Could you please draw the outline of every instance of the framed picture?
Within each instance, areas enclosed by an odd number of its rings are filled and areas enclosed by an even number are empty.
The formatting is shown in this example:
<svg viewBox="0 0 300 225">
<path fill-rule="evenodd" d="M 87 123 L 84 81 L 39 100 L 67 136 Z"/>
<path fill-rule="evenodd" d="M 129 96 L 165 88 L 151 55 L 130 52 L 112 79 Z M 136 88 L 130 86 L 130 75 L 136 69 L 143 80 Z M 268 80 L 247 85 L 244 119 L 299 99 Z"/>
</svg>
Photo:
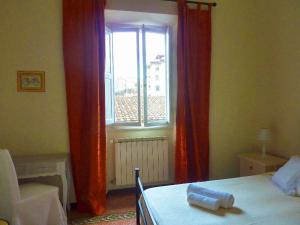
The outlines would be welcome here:
<svg viewBox="0 0 300 225">
<path fill-rule="evenodd" d="M 45 72 L 43 71 L 18 71 L 17 74 L 17 88 L 18 92 L 45 92 Z"/>
</svg>

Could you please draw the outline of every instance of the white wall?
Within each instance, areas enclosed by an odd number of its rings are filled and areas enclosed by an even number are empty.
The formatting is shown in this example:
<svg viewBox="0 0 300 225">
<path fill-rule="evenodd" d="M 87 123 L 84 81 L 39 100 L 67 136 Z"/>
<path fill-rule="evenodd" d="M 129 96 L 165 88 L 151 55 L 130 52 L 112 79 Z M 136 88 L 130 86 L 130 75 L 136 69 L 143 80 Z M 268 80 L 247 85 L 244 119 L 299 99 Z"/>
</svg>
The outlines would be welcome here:
<svg viewBox="0 0 300 225">
<path fill-rule="evenodd" d="M 154 13 L 171 14 L 177 14 L 177 7 L 175 3 L 173 2 L 164 1 L 158 0 L 107 0 L 107 4 L 106 8 L 108 9 L 117 10 L 131 11 L 142 12 Z"/>
</svg>

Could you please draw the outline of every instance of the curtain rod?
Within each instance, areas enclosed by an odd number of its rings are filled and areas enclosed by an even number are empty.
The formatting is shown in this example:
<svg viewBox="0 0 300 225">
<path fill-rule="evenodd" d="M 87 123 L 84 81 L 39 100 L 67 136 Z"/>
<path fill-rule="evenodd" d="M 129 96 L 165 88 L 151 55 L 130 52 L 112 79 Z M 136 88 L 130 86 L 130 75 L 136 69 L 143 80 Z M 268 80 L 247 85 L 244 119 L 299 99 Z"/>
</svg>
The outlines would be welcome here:
<svg viewBox="0 0 300 225">
<path fill-rule="evenodd" d="M 213 6 L 213 7 L 217 6 L 217 3 L 211 3 L 205 2 L 201 2 L 189 0 L 187 0 L 186 3 L 198 4 L 209 5 Z M 178 0 L 162 0 L 165 1 L 170 1 L 175 2 Z"/>
</svg>

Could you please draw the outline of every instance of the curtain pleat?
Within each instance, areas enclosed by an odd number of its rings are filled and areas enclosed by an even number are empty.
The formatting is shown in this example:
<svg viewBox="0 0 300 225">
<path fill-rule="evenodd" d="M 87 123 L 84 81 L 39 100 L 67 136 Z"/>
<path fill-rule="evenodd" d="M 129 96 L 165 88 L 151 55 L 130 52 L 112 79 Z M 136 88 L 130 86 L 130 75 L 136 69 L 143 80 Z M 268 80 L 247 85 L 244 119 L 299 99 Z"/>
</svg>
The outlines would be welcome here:
<svg viewBox="0 0 300 225">
<path fill-rule="evenodd" d="M 177 183 L 180 183 L 207 180 L 209 175 L 209 106 L 210 84 L 211 48 L 211 5 L 202 10 L 200 5 L 195 8 L 190 8 L 184 0 L 178 0 L 178 26 L 177 49 L 177 69 L 178 77 L 177 100 L 176 129 L 176 134 L 175 177 Z"/>
<path fill-rule="evenodd" d="M 70 151 L 73 171 L 75 189 L 77 200 L 77 206 L 79 210 L 96 214 L 101 214 L 105 211 L 106 195 L 106 144 L 105 121 L 105 32 L 104 14 L 105 0 L 63 0 L 63 44 L 65 75 L 67 99 Z"/>
</svg>

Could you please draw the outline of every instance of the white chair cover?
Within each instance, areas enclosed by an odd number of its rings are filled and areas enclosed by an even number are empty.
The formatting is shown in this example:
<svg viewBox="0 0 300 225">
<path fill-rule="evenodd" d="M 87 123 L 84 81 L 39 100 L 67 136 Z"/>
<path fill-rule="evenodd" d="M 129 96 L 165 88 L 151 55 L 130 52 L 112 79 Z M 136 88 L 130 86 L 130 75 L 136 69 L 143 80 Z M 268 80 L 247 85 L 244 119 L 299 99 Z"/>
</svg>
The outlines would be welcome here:
<svg viewBox="0 0 300 225">
<path fill-rule="evenodd" d="M 14 166 L 8 150 L 0 150 L 0 217 L 2 217 L 8 221 L 13 225 L 67 225 L 67 219 L 58 196 L 58 188 L 54 186 L 32 183 L 24 184 L 19 187 Z"/>
<path fill-rule="evenodd" d="M 15 170 L 12 160 L 8 151 L 6 150 L 0 150 L 0 205 L 0 218 L 2 218 L 8 221 L 12 221 L 15 206 L 20 200 L 20 194 L 19 187 Z"/>
</svg>

